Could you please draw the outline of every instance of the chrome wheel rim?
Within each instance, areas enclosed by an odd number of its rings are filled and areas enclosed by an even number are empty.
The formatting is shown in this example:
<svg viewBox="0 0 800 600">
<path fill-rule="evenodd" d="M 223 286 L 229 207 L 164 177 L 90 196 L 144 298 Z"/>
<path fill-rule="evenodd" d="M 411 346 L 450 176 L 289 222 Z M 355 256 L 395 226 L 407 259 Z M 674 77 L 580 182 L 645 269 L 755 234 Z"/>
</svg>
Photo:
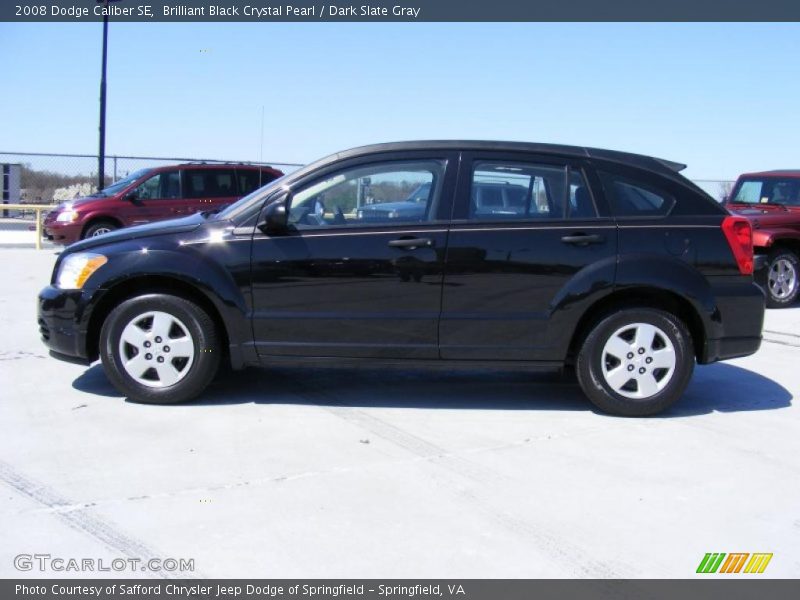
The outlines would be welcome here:
<svg viewBox="0 0 800 600">
<path fill-rule="evenodd" d="M 674 375 L 677 362 L 675 349 L 666 333 L 656 326 L 646 323 L 634 323 L 620 328 L 609 337 L 603 348 L 601 359 L 602 374 L 607 385 L 616 393 L 631 399 L 647 399 L 657 394 L 666 387 Z"/>
<path fill-rule="evenodd" d="M 94 231 L 90 237 L 95 237 L 108 233 L 112 231 L 112 229 L 108 227 L 100 227 Z"/>
<path fill-rule="evenodd" d="M 139 315 L 130 320 L 123 330 L 119 342 L 119 354 L 124 371 L 138 383 L 151 388 L 162 388 L 174 385 L 183 379 L 189 372 L 195 356 L 195 345 L 189 330 L 181 320 L 168 313 L 160 311 L 150 311 Z"/>
<path fill-rule="evenodd" d="M 771 263 L 768 275 L 768 284 L 771 295 L 778 299 L 784 299 L 791 296 L 794 291 L 797 284 L 797 273 L 794 265 L 789 259 L 781 258 Z"/>
</svg>

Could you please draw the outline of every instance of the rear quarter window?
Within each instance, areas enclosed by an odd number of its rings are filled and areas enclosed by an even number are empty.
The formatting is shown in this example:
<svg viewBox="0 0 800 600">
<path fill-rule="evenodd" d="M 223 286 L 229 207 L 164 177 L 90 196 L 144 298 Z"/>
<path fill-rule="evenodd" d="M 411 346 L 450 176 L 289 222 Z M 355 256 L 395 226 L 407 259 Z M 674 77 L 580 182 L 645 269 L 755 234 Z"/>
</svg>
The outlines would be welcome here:
<svg viewBox="0 0 800 600">
<path fill-rule="evenodd" d="M 600 172 L 600 177 L 613 214 L 618 217 L 662 217 L 670 214 L 676 203 L 674 196 L 665 190 L 630 178 L 610 173 Z"/>
</svg>

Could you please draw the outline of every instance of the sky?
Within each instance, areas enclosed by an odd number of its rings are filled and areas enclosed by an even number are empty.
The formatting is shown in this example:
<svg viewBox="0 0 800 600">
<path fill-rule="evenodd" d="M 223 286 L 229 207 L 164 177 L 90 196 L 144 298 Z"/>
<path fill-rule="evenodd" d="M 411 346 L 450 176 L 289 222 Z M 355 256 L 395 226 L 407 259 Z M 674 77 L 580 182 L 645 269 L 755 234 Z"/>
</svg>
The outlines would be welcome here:
<svg viewBox="0 0 800 600">
<path fill-rule="evenodd" d="M 654 155 L 689 164 L 686 174 L 694 179 L 733 179 L 743 171 L 800 166 L 800 24 L 507 24 L 370 23 L 112 24 L 109 31 L 107 153 L 305 163 L 338 150 L 369 143 L 414 139 L 500 139 L 594 146 Z M 101 33 L 100 23 L 1 24 L 0 29 L 0 116 L 0 151 L 96 153 Z"/>
</svg>

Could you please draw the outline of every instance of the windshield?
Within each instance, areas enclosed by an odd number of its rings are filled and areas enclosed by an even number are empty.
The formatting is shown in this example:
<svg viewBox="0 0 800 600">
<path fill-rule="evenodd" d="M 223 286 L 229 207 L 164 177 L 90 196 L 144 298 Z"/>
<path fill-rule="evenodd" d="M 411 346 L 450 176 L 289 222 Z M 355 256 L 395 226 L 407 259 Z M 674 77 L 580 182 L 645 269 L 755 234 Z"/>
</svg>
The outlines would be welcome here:
<svg viewBox="0 0 800 600">
<path fill-rule="evenodd" d="M 772 204 L 786 206 L 800 206 L 800 179 L 787 178 L 783 179 L 777 178 L 749 178 L 739 182 L 731 197 L 730 203 L 761 205 L 766 204 Z"/>
<path fill-rule="evenodd" d="M 133 172 L 100 191 L 94 194 L 96 196 L 100 196 L 107 197 L 115 195 L 143 176 L 153 170 L 149 168 L 145 168 Z"/>
<path fill-rule="evenodd" d="M 281 177 L 271 181 L 266 185 L 253 191 L 232 204 L 231 204 L 215 215 L 215 220 L 232 220 L 238 215 L 247 209 L 251 202 L 258 197 L 264 197 L 263 191 L 274 186 L 280 186 L 281 182 L 287 178 L 287 174 Z"/>
</svg>

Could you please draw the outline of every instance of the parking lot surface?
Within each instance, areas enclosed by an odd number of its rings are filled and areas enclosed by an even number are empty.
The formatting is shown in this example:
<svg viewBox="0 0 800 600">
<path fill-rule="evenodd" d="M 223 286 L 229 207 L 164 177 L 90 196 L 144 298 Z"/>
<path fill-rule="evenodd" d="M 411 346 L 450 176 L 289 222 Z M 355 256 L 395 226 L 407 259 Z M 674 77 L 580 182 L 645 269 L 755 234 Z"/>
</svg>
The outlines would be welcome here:
<svg viewBox="0 0 800 600">
<path fill-rule="evenodd" d="M 604 578 L 691 577 L 706 552 L 769 552 L 775 555 L 762 577 L 797 577 L 800 573 L 800 361 L 800 308 L 768 311 L 762 348 L 755 356 L 698 368 L 683 400 L 665 415 L 647 419 L 615 418 L 596 413 L 573 381 L 553 376 L 510 373 L 295 369 L 256 369 L 222 375 L 198 402 L 175 406 L 146 406 L 128 402 L 108 383 L 98 363 L 88 368 L 51 359 L 38 338 L 34 296 L 49 281 L 54 252 L 3 248 L 3 283 L 0 298 L 0 477 L 0 576 L 85 576 L 85 572 L 17 571 L 14 556 L 41 553 L 67 558 L 194 558 L 194 577 L 599 577 Z"/>
</svg>

